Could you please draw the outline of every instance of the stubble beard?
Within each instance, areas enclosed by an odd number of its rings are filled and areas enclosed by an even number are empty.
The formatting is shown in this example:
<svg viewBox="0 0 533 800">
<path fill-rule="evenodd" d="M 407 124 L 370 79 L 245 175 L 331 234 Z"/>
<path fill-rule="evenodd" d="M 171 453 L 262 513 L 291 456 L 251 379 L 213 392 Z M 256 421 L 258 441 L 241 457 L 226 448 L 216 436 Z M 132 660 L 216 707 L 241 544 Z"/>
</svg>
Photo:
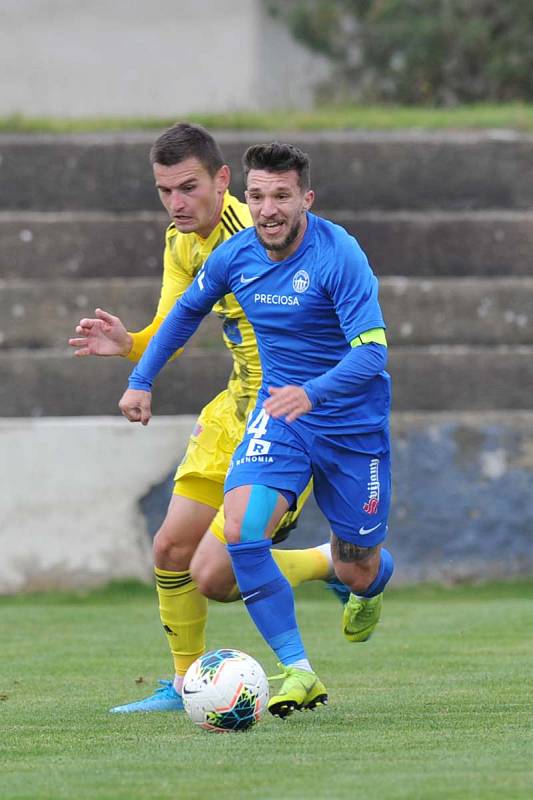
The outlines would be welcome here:
<svg viewBox="0 0 533 800">
<path fill-rule="evenodd" d="M 289 231 L 287 235 L 283 241 L 278 243 L 271 243 L 264 240 L 256 228 L 256 234 L 259 242 L 267 251 L 276 252 L 283 251 L 288 248 L 298 237 L 300 229 L 300 221 L 298 220 Z"/>
</svg>

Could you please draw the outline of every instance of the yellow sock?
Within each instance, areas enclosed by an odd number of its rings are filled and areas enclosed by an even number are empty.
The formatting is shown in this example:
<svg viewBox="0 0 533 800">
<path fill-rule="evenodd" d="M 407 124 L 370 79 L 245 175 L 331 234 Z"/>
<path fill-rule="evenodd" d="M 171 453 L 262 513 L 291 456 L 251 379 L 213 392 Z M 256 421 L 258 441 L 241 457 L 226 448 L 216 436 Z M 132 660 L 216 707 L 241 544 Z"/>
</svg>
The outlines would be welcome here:
<svg viewBox="0 0 533 800">
<path fill-rule="evenodd" d="M 326 580 L 331 574 L 331 564 L 326 554 L 320 548 L 309 548 L 297 550 L 285 550 L 273 548 L 271 552 L 274 559 L 283 574 L 288 580 L 292 587 L 296 587 L 303 582 L 315 580 Z"/>
<path fill-rule="evenodd" d="M 154 569 L 159 600 L 160 616 L 169 644 L 173 659 L 176 675 L 184 675 L 189 667 L 205 650 L 205 632 L 207 616 L 207 600 L 199 591 L 188 571 L 177 572 L 156 568 Z"/>
<path fill-rule="evenodd" d="M 320 547 L 295 550 L 284 550 L 271 548 L 272 555 L 276 563 L 293 588 L 304 582 L 315 580 L 326 580 L 332 575 L 332 566 L 330 560 Z M 236 584 L 231 591 L 222 602 L 233 602 L 240 599 L 241 595 Z"/>
</svg>

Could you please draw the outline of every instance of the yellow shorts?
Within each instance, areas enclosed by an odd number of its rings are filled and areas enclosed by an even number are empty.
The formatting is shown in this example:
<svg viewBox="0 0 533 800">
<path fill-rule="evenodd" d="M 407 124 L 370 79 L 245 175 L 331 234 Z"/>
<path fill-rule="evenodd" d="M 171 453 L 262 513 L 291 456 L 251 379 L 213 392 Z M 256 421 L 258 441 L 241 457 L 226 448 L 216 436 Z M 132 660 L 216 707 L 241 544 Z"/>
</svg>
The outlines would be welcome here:
<svg viewBox="0 0 533 800">
<path fill-rule="evenodd" d="M 175 474 L 174 494 L 180 495 L 217 509 L 217 513 L 210 527 L 219 540 L 224 541 L 224 512 L 223 507 L 225 478 L 233 452 L 243 437 L 246 421 L 238 419 L 235 412 L 235 403 L 228 391 L 224 390 L 205 406 L 197 420 L 190 438 L 186 453 Z M 283 541 L 295 526 L 299 515 L 311 489 L 311 481 L 298 499 L 296 509 L 286 513 L 278 525 L 273 538 L 274 543 Z M 250 400 L 249 412 L 255 407 L 255 397 Z"/>
</svg>

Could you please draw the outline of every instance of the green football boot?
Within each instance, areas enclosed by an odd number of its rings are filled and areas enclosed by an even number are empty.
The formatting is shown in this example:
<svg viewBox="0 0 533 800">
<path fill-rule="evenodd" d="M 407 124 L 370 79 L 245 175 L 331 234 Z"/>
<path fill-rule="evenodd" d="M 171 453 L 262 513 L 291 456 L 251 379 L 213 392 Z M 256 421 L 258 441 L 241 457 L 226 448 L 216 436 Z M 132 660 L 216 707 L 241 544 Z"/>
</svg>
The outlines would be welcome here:
<svg viewBox="0 0 533 800">
<path fill-rule="evenodd" d="M 368 640 L 378 624 L 381 614 L 383 599 L 383 593 L 381 593 L 371 598 L 362 598 L 351 594 L 349 599 L 344 608 L 343 617 L 343 632 L 346 639 L 351 642 L 364 642 Z"/>
<path fill-rule="evenodd" d="M 270 713 L 281 718 L 287 717 L 295 710 L 313 709 L 319 705 L 326 705 L 328 700 L 327 690 L 315 673 L 291 667 L 284 667 L 280 664 L 284 671 L 279 675 L 273 676 L 268 680 L 283 680 L 283 684 L 275 695 L 271 696 L 267 706 Z"/>
<path fill-rule="evenodd" d="M 321 705 L 328 705 L 328 696 L 327 689 L 316 675 L 316 683 L 308 692 L 304 701 L 303 706 L 303 710 L 312 710 Z"/>
</svg>

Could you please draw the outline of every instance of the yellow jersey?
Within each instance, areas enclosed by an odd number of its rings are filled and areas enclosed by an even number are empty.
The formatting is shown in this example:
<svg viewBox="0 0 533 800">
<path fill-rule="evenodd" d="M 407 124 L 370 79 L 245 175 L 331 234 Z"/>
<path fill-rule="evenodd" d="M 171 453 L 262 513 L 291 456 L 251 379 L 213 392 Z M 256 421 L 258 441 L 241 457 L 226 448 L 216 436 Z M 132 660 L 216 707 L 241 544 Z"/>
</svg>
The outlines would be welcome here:
<svg viewBox="0 0 533 800">
<path fill-rule="evenodd" d="M 207 238 L 203 240 L 197 233 L 181 233 L 172 222 L 166 231 L 161 292 L 156 313 L 150 325 L 138 332 L 130 332 L 133 343 L 128 358 L 133 361 L 138 361 L 167 314 L 190 285 L 208 257 L 215 248 L 239 231 L 253 225 L 248 207 L 226 191 L 220 221 Z M 232 356 L 233 367 L 228 383 L 228 392 L 234 402 L 236 417 L 242 420 L 248 412 L 251 400 L 255 397 L 261 383 L 261 371 L 255 334 L 242 309 L 233 294 L 228 294 L 215 304 L 213 310 L 222 321 L 223 339 Z"/>
</svg>

